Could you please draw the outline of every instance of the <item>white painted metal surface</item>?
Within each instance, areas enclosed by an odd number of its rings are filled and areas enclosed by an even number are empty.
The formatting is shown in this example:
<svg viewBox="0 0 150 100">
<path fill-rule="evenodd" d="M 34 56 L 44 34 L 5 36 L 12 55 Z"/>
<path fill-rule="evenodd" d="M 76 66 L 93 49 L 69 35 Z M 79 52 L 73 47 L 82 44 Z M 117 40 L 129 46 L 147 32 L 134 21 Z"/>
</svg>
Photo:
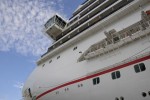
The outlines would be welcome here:
<svg viewBox="0 0 150 100">
<path fill-rule="evenodd" d="M 43 57 L 38 61 L 38 65 L 31 74 L 27 80 L 24 86 L 23 91 L 24 100 L 34 100 L 36 96 L 36 100 L 150 100 L 150 65 L 150 34 L 144 36 L 139 39 L 104 54 L 96 57 L 79 62 L 77 61 L 80 56 L 92 45 L 106 38 L 104 32 L 113 29 L 119 31 L 141 20 L 141 11 L 145 11 L 150 10 L 150 0 L 135 0 L 134 2 L 126 6 L 133 10 L 127 13 L 128 10 L 124 10 L 125 8 L 120 9 L 116 14 L 120 12 L 124 16 L 120 15 L 116 18 L 114 13 L 110 18 L 103 19 L 105 20 L 96 24 L 72 39 L 63 44 Z M 136 73 L 134 69 L 134 65 L 144 63 L 147 70 L 137 73 Z M 121 76 L 117 79 L 113 80 L 111 76 L 112 72 L 116 71 L 120 71 Z M 97 77 L 101 78 L 100 79 L 100 83 L 96 85 L 93 85 L 93 79 Z M 132 7 L 133 4 L 140 5 L 138 1 L 148 2 L 147 3 L 138 8 L 134 6 Z M 150 33 L 149 31 L 150 27 L 146 28 L 148 29 L 142 31 L 141 33 Z M 127 14 L 124 14 L 120 11 L 123 11 Z M 105 21 L 105 27 L 102 27 Z M 73 50 L 75 46 L 78 49 Z M 30 88 L 30 94 L 28 89 Z M 113 21 L 111 21 L 111 17 Z M 146 92 L 146 96 L 144 96 Z"/>
</svg>

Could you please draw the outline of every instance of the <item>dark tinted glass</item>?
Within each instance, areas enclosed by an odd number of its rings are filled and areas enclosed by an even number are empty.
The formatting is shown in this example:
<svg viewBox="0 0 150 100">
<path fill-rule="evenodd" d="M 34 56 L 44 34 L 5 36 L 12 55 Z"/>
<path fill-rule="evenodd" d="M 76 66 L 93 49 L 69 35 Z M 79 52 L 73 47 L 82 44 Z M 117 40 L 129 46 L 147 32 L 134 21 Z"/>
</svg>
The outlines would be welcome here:
<svg viewBox="0 0 150 100">
<path fill-rule="evenodd" d="M 53 61 L 51 60 L 48 62 L 51 63 Z"/>
<path fill-rule="evenodd" d="M 99 84 L 100 82 L 100 78 L 98 77 L 96 78 L 94 78 L 93 81 L 93 85 Z"/>
<path fill-rule="evenodd" d="M 76 50 L 78 48 L 76 47 L 75 46 L 73 50 Z"/>
<path fill-rule="evenodd" d="M 116 79 L 115 72 L 113 72 L 112 74 L 111 72 L 112 79 Z"/>
<path fill-rule="evenodd" d="M 137 65 L 135 65 L 134 68 L 136 73 L 140 72 L 139 66 Z"/>
<path fill-rule="evenodd" d="M 150 97 L 150 90 L 148 93 Z"/>
<path fill-rule="evenodd" d="M 115 100 L 119 100 L 119 98 L 115 98 Z"/>
<path fill-rule="evenodd" d="M 59 59 L 61 57 L 59 56 L 56 58 Z"/>
<path fill-rule="evenodd" d="M 146 69 L 145 64 L 143 63 L 141 63 L 139 64 L 141 71 L 145 71 Z"/>
<path fill-rule="evenodd" d="M 97 84 L 101 83 L 100 82 L 100 78 L 99 77 L 95 78 L 97 79 Z"/>
<path fill-rule="evenodd" d="M 124 100 L 124 97 L 120 97 L 120 100 Z"/>
<path fill-rule="evenodd" d="M 142 96 L 145 97 L 148 95 L 144 92 L 142 92 Z"/>
<path fill-rule="evenodd" d="M 120 76 L 120 71 L 116 71 L 116 77 L 119 78 L 120 78 L 121 74 Z"/>
<path fill-rule="evenodd" d="M 93 79 L 93 85 L 96 85 L 96 79 L 97 78 Z"/>
</svg>

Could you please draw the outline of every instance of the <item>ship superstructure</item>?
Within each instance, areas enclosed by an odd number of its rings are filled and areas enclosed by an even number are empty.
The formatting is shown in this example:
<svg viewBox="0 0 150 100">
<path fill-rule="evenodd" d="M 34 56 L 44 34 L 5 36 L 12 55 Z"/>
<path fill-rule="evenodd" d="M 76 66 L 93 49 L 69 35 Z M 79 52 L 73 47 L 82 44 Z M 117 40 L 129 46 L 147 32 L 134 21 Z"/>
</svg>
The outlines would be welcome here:
<svg viewBox="0 0 150 100">
<path fill-rule="evenodd" d="M 150 98 L 150 84 L 149 86 L 150 80 L 150 66 L 149 68 L 150 60 L 150 0 L 87 0 L 77 8 L 73 15 L 68 22 L 64 20 L 61 16 L 55 15 L 47 21 L 44 27 L 45 34 L 50 37 L 55 41 L 52 46 L 48 48 L 47 52 L 41 56 L 41 58 L 37 62 L 37 66 L 28 79 L 23 89 L 23 95 L 26 100 L 101 100 L 149 100 Z"/>
</svg>

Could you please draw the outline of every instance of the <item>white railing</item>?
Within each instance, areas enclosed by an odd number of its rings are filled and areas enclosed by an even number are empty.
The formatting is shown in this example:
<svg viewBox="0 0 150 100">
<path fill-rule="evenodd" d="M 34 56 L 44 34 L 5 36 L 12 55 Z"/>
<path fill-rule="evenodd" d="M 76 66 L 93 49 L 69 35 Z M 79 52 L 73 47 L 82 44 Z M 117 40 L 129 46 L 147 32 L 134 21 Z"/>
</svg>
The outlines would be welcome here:
<svg viewBox="0 0 150 100">
<path fill-rule="evenodd" d="M 89 49 L 85 51 L 78 60 L 79 61 L 81 61 L 92 58 L 93 57 L 97 57 L 95 56 L 101 55 L 114 50 L 122 46 L 140 38 L 142 38 L 142 37 L 147 35 L 150 34 L 150 16 L 147 16 L 147 18 L 143 19 L 140 21 L 122 30 L 118 32 L 112 33 L 114 34 L 109 34 L 109 37 L 105 36 L 108 37 L 104 39 L 97 43 L 92 45 Z"/>
</svg>

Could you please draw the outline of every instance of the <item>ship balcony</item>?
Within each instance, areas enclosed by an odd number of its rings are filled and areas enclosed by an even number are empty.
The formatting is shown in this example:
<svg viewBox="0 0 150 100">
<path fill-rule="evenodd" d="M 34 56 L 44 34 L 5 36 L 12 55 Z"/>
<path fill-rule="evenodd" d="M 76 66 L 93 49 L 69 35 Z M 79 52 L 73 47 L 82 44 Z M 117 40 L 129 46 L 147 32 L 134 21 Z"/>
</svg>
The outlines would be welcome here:
<svg viewBox="0 0 150 100">
<path fill-rule="evenodd" d="M 53 17 L 48 20 L 44 26 L 45 26 L 44 29 L 44 31 L 46 34 L 47 35 L 52 38 L 52 39 L 57 40 L 58 35 L 61 34 L 66 25 L 66 21 L 57 15 L 54 15 Z"/>
</svg>

